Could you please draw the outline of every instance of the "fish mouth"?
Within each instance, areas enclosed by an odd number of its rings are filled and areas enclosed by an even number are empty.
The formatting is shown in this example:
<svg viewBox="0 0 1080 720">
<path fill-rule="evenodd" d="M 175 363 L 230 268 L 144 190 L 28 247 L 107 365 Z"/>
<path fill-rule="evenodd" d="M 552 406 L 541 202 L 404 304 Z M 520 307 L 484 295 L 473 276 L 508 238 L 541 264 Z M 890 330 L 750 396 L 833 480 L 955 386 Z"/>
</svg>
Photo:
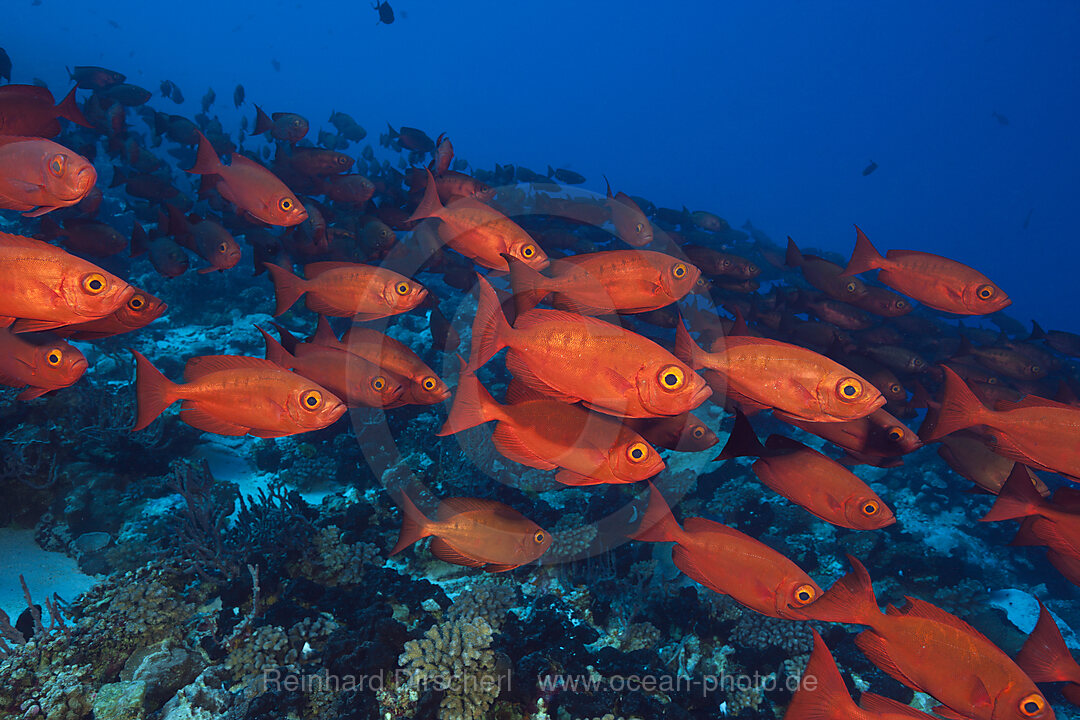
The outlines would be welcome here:
<svg viewBox="0 0 1080 720">
<path fill-rule="evenodd" d="M 704 383 L 701 388 L 696 391 L 691 398 L 691 407 L 696 408 L 712 395 L 713 391 L 711 387 Z"/>
<path fill-rule="evenodd" d="M 88 361 L 84 358 L 79 358 L 72 363 L 70 373 L 72 377 L 76 380 L 82 376 L 89 367 Z"/>
</svg>

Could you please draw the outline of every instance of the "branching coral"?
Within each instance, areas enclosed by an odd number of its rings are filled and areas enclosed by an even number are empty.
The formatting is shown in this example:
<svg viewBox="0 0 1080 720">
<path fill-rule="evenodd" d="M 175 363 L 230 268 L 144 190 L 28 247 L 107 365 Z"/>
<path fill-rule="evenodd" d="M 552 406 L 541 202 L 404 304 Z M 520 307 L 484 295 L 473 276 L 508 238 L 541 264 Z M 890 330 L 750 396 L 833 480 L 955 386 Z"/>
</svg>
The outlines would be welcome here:
<svg viewBox="0 0 1080 720">
<path fill-rule="evenodd" d="M 406 687 L 427 687 L 445 692 L 439 715 L 440 720 L 486 720 L 488 709 L 500 692 L 500 679 L 496 674 L 495 654 L 490 648 L 492 640 L 492 628 L 482 617 L 469 621 L 448 621 L 429 628 L 422 639 L 406 643 L 399 661 L 409 675 Z"/>
<path fill-rule="evenodd" d="M 467 622 L 481 618 L 487 621 L 493 632 L 497 632 L 505 620 L 507 614 L 519 601 L 519 593 L 516 586 L 511 582 L 500 578 L 483 578 L 474 582 L 472 586 L 455 597 L 449 612 L 450 619 Z"/>
</svg>

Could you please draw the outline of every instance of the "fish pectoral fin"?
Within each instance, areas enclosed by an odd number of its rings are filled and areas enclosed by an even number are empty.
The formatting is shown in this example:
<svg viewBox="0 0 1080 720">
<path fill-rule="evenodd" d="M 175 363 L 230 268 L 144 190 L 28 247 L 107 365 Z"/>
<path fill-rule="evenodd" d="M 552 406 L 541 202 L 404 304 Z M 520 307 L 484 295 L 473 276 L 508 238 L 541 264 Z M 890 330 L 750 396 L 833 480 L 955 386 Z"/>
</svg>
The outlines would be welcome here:
<svg viewBox="0 0 1080 720">
<path fill-rule="evenodd" d="M 729 594 L 718 587 L 716 581 L 705 573 L 689 550 L 677 544 L 672 548 L 672 556 L 673 562 L 678 569 L 693 580 L 706 587 L 721 594 Z"/>
<path fill-rule="evenodd" d="M 606 368 L 598 374 L 604 379 L 609 382 L 619 395 L 623 395 L 634 388 L 634 384 L 628 380 L 611 368 Z"/>
<path fill-rule="evenodd" d="M 520 566 L 519 564 L 492 564 L 485 564 L 482 569 L 486 572 L 495 573 L 508 571 Z"/>
<path fill-rule="evenodd" d="M 561 469 L 555 476 L 555 480 L 565 485 L 578 486 L 584 486 L 602 484 L 602 481 L 593 478 L 567 469 Z"/>
<path fill-rule="evenodd" d="M 279 431 L 263 429 L 250 429 L 247 433 L 255 437 L 266 439 L 276 438 L 286 436 L 292 434 L 290 431 Z"/>
<path fill-rule="evenodd" d="M 879 635 L 870 629 L 860 633 L 855 639 L 855 643 L 858 648 L 872 663 L 899 682 L 916 691 L 923 692 L 922 688 L 907 677 L 894 662 L 889 653 L 886 641 Z"/>
<path fill-rule="evenodd" d="M 27 218 L 32 218 L 41 216 L 59 208 L 61 206 L 40 206 L 35 209 L 30 211 L 24 212 L 23 216 Z"/>
<path fill-rule="evenodd" d="M 16 400 L 25 401 L 35 399 L 44 395 L 55 388 L 43 388 L 31 386 L 24 390 L 16 396 Z"/>
<path fill-rule="evenodd" d="M 224 420 L 210 414 L 190 401 L 184 401 L 180 414 L 182 421 L 191 426 L 203 431 L 221 435 L 232 436 L 246 435 L 250 428 Z"/>
<path fill-rule="evenodd" d="M 939 705 L 932 708 L 932 712 L 940 716 L 949 720 L 971 720 L 970 716 L 959 713 L 943 705 Z"/>
<path fill-rule="evenodd" d="M 549 460 L 543 458 L 525 444 L 515 429 L 506 422 L 499 422 L 492 436 L 492 440 L 496 448 L 504 457 L 521 464 L 543 470 L 550 470 L 558 466 Z"/>
<path fill-rule="evenodd" d="M 59 321 L 35 320 L 30 319 L 20 318 L 15 320 L 11 327 L 11 332 L 15 333 L 48 331 L 61 327 L 69 323 Z"/>
<path fill-rule="evenodd" d="M 459 551 L 442 538 L 436 537 L 431 540 L 429 548 L 432 554 L 439 559 L 449 563 L 467 567 L 480 568 L 484 566 L 484 562 L 468 556 Z"/>
<path fill-rule="evenodd" d="M 526 364 L 522 357 L 511 349 L 506 356 L 506 367 L 515 379 L 553 399 L 569 403 L 577 403 L 580 398 L 562 392 L 552 387 L 539 378 Z"/>
</svg>

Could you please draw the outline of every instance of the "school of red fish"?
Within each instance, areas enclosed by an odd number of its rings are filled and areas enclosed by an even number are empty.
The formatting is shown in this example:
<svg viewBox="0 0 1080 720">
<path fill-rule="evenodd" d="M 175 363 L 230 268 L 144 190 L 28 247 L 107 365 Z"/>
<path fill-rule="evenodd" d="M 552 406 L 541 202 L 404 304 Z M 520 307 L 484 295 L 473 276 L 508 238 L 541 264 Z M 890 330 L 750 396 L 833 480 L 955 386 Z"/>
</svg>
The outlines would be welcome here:
<svg viewBox="0 0 1080 720">
<path fill-rule="evenodd" d="M 784 253 L 749 223 L 745 234 L 712 213 L 667 210 L 625 193 L 564 195 L 565 186 L 585 181 L 573 171 L 505 167 L 468 173 L 445 134 L 434 140 L 418 128 L 389 128 L 382 145 L 402 154 L 400 167 L 340 152 L 367 135 L 351 117 L 335 112 L 319 147 L 305 140 L 310 124 L 299 114 L 258 112 L 252 133 L 270 140 L 261 153 L 245 152 L 209 113 L 212 92 L 194 121 L 148 108 L 150 93 L 105 68 L 76 67 L 73 87 L 59 103 L 43 86 L 0 86 L 0 208 L 8 219 L 41 218 L 34 238 L 0 232 L 0 383 L 20 389 L 22 402 L 71 386 L 89 369 L 75 344 L 140 330 L 168 311 L 163 301 L 97 264 L 129 248 L 166 279 L 186 273 L 195 255 L 203 272 L 232 271 L 246 251 L 274 286 L 273 316 L 281 316 L 303 299 L 313 333 L 304 341 L 277 324 L 278 340 L 261 327 L 266 357 L 214 355 L 187 358 L 182 379 L 169 378 L 134 349 L 138 431 L 179 401 L 180 420 L 210 434 L 274 438 L 327 428 L 351 409 L 451 403 L 439 436 L 489 424 L 495 449 L 510 462 L 547 471 L 566 486 L 647 483 L 649 500 L 631 537 L 638 542 L 673 544 L 673 562 L 688 578 L 761 614 L 788 620 L 865 625 L 855 644 L 875 665 L 901 683 L 935 698 L 943 718 L 1050 719 L 1055 714 L 1036 683 L 1064 682 L 1066 698 L 1080 703 L 1080 670 L 1046 609 L 1020 654 L 1012 659 L 962 619 L 916 597 L 881 612 L 866 568 L 851 556 L 852 571 L 825 591 L 793 561 L 747 534 L 704 517 L 677 519 L 653 480 L 665 470 L 664 450 L 705 453 L 719 438 L 693 411 L 709 401 L 728 410 L 733 427 L 717 461 L 749 456 L 760 483 L 828 524 L 870 532 L 897 522 L 889 503 L 849 469 L 854 464 L 892 465 L 932 441 L 951 468 L 997 498 L 984 521 L 1020 521 L 1016 544 L 1045 546 L 1052 567 L 1080 586 L 1080 491 L 1066 486 L 1052 492 L 1040 472 L 1080 483 L 1080 406 L 1067 358 L 1080 357 L 1080 334 L 1019 328 L 1002 310 L 1012 303 L 1002 287 L 964 263 L 917 249 L 879 252 L 859 227 L 847 267 L 801 251 L 790 237 Z M 402 493 L 403 522 L 395 553 L 426 537 L 441 560 L 494 573 L 539 560 L 552 542 L 548 532 L 511 507 L 483 498 L 444 498 L 432 518 Z M 358 323 L 339 339 L 329 317 L 363 323 L 412 312 L 427 312 L 436 344 L 453 356 L 458 336 L 439 308 L 440 298 L 417 279 L 476 295 L 467 359 L 461 356 L 455 391 L 410 346 Z M 870 692 L 856 706 L 817 632 L 808 672 L 819 681 L 795 694 L 788 718 L 892 718 L 931 717 Z M 114 163 L 111 187 L 124 187 L 134 221 L 130 239 L 100 214 L 99 144 Z M 759 441 L 750 419 L 762 412 L 826 441 L 844 454 L 839 460 L 780 433 Z M 480 381 L 480 372 L 502 351 L 510 380 L 501 401 Z M 164 142 L 197 180 L 197 199 L 177 188 L 186 181 L 150 149 Z M 988 316 L 1002 331 L 950 325 L 957 317 Z M 134 127 L 134 113 L 146 123 L 152 145 Z M 903 422 L 926 412 L 918 434 Z M 715 298 L 734 319 L 715 312 Z"/>
</svg>

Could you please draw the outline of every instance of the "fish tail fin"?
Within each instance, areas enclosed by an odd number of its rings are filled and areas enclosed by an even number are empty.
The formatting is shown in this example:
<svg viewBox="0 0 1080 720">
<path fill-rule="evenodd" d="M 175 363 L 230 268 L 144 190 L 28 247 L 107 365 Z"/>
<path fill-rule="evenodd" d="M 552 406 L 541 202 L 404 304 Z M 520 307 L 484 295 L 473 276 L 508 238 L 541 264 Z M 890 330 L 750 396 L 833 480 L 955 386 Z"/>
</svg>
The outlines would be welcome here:
<svg viewBox="0 0 1080 720">
<path fill-rule="evenodd" d="M 274 285 L 276 305 L 274 315 L 276 317 L 281 315 L 291 307 L 306 291 L 306 281 L 287 269 L 272 263 L 264 263 L 264 267 L 269 271 Z"/>
<path fill-rule="evenodd" d="M 459 355 L 460 373 L 452 405 L 445 423 L 435 435 L 442 436 L 451 435 L 499 418 L 501 414 L 497 412 L 498 404 Z"/>
<path fill-rule="evenodd" d="M 68 93 L 55 108 L 57 115 L 68 120 L 84 127 L 91 127 L 91 125 L 77 105 L 75 93 L 76 93 L 77 86 L 71 89 Z"/>
<path fill-rule="evenodd" d="M 675 356 L 695 370 L 700 369 L 704 367 L 703 358 L 705 352 L 690 335 L 683 322 L 680 315 L 676 330 L 676 343 L 674 352 Z"/>
<path fill-rule="evenodd" d="M 1025 465 L 1018 463 L 1014 463 L 1012 471 L 1003 485 L 992 507 L 980 520 L 984 522 L 993 522 L 1027 517 L 1037 514 L 1043 499 L 1033 483 Z"/>
<path fill-rule="evenodd" d="M 648 505 L 637 528 L 629 537 L 635 540 L 643 542 L 678 542 L 683 537 L 684 532 L 676 520 L 669 506 L 658 489 L 650 481 L 649 485 L 650 491 Z"/>
<path fill-rule="evenodd" d="M 862 231 L 856 226 L 857 235 L 856 244 L 851 258 L 847 266 L 840 276 L 849 276 L 875 269 L 880 269 L 884 259 Z"/>
<path fill-rule="evenodd" d="M 256 117 L 255 126 L 253 132 L 254 135 L 260 135 L 269 131 L 272 127 L 272 122 L 269 116 L 255 103 Z"/>
<path fill-rule="evenodd" d="M 508 263 L 510 284 L 514 295 L 515 308 L 518 315 L 534 308 L 550 291 L 544 288 L 549 279 L 537 270 L 522 261 L 507 254 L 502 254 L 503 259 Z"/>
<path fill-rule="evenodd" d="M 400 509 L 402 513 L 402 524 L 397 542 L 388 555 L 395 555 L 421 539 L 430 535 L 429 521 L 404 491 L 400 493 Z"/>
<path fill-rule="evenodd" d="M 134 350 L 130 350 L 136 361 L 136 384 L 137 416 L 133 431 L 140 430 L 148 426 L 170 405 L 178 399 L 176 391 L 180 386 L 168 379 L 142 354 Z"/>
<path fill-rule="evenodd" d="M 185 172 L 193 174 L 207 175 L 210 174 L 219 174 L 224 167 L 213 146 L 203 133 L 200 132 L 196 161 L 194 166 Z"/>
<path fill-rule="evenodd" d="M 944 377 L 944 388 L 940 411 L 936 425 L 926 439 L 927 443 L 954 432 L 978 424 L 986 409 L 962 379 L 952 370 L 946 366 L 942 366 Z"/>
<path fill-rule="evenodd" d="M 512 329 L 507 321 L 495 291 L 487 280 L 478 275 L 478 307 L 472 330 L 472 348 L 468 367 L 472 372 L 483 365 L 500 350 L 508 344 L 506 340 Z"/>
<path fill-rule="evenodd" d="M 266 348 L 266 359 L 284 368 L 289 369 L 293 367 L 293 358 L 284 346 L 267 333 L 263 328 L 256 326 L 264 339 Z"/>
<path fill-rule="evenodd" d="M 288 330 L 279 324 L 277 323 L 271 323 L 278 332 L 281 346 L 291 354 L 295 354 L 296 348 L 300 341 Z"/>
<path fill-rule="evenodd" d="M 1029 340 L 1036 340 L 1045 339 L 1046 337 L 1045 331 L 1039 325 L 1035 320 L 1032 320 L 1032 324 L 1033 328 Z"/>
<path fill-rule="evenodd" d="M 1023 645 L 1015 659 L 1017 665 L 1036 683 L 1065 681 L 1080 682 L 1080 670 L 1065 643 L 1059 628 L 1047 609 L 1040 600 L 1040 614 L 1037 624 Z"/>
<path fill-rule="evenodd" d="M 848 559 L 854 569 L 839 579 L 815 601 L 803 608 L 803 613 L 813 620 L 868 625 L 873 626 L 876 617 L 882 614 L 878 606 L 868 571 L 855 557 L 848 555 Z"/>
<path fill-rule="evenodd" d="M 790 267 L 800 267 L 804 261 L 802 253 L 792 238 L 788 236 L 788 242 L 785 257 L 785 264 Z"/>
<path fill-rule="evenodd" d="M 408 218 L 407 222 L 412 223 L 425 218 L 438 217 L 444 208 L 440 200 L 435 179 L 430 170 L 425 169 L 427 176 L 427 182 L 424 189 L 424 194 L 422 200 L 412 215 Z"/>
<path fill-rule="evenodd" d="M 749 420 L 741 410 L 737 410 L 734 425 L 727 443 L 719 455 L 714 461 L 726 460 L 741 457 L 762 457 L 768 452 L 758 438 Z"/>
<path fill-rule="evenodd" d="M 851 698 L 831 652 L 817 631 L 811 628 L 813 639 L 813 648 L 803 674 L 804 678 L 814 681 L 800 684 L 789 705 L 785 715 L 802 720 L 826 720 L 837 717 L 861 717 L 857 707 Z"/>
</svg>

